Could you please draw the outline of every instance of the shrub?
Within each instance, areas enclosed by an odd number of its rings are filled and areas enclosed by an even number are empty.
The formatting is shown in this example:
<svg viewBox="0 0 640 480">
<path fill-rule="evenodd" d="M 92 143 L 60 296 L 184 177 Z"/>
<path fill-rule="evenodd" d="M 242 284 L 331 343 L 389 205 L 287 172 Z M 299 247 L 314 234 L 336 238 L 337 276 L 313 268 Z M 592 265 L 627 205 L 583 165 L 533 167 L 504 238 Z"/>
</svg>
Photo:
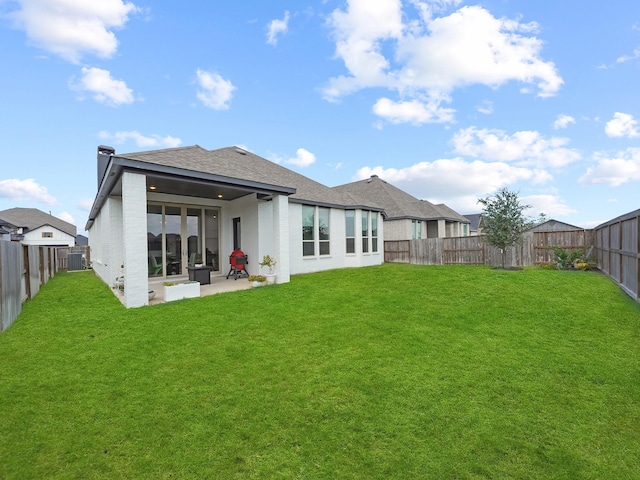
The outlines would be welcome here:
<svg viewBox="0 0 640 480">
<path fill-rule="evenodd" d="M 579 259 L 584 255 L 584 249 L 567 249 L 556 246 L 552 246 L 548 248 L 550 248 L 554 253 L 556 257 L 557 268 L 562 269 L 569 269 L 573 267 L 575 262 Z"/>
<path fill-rule="evenodd" d="M 541 269 L 550 270 L 556 270 L 557 268 L 556 264 L 548 262 L 543 262 L 539 264 L 539 266 Z"/>
</svg>

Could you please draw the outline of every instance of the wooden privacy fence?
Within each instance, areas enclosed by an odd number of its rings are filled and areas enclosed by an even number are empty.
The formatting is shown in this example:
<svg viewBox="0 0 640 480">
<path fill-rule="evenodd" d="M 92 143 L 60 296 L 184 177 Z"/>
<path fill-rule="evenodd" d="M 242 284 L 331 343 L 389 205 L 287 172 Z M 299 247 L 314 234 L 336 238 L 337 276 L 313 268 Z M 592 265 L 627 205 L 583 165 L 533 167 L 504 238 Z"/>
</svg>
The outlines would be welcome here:
<svg viewBox="0 0 640 480">
<path fill-rule="evenodd" d="M 57 272 L 66 268 L 67 253 L 86 253 L 88 261 L 89 247 L 62 247 L 26 246 L 16 242 L 0 241 L 0 332 L 6 330 L 20 314 L 22 303 L 37 294 L 41 286 L 46 283 Z"/>
<path fill-rule="evenodd" d="M 640 303 L 640 293 L 639 289 L 640 281 L 640 210 L 636 210 L 599 226 L 595 230 L 595 237 L 599 267 L 602 271 L 615 281 L 624 291 Z"/>
<path fill-rule="evenodd" d="M 83 255 L 85 259 L 85 264 L 90 266 L 90 248 L 87 246 L 73 246 L 75 247 L 61 248 L 57 248 L 57 270 L 66 270 L 68 267 L 68 255 L 71 254 L 78 253 Z"/>
<path fill-rule="evenodd" d="M 502 253 L 500 249 L 488 245 L 484 236 L 472 236 L 468 237 L 440 238 L 394 241 L 384 241 L 385 262 L 391 262 L 435 265 L 456 264 L 501 266 L 502 262 Z M 525 234 L 521 245 L 511 247 L 506 250 L 505 265 L 510 266 L 528 266 L 556 261 L 554 254 L 549 247 L 554 246 L 572 250 L 591 247 L 594 243 L 594 232 L 590 230 L 531 232 Z"/>
</svg>

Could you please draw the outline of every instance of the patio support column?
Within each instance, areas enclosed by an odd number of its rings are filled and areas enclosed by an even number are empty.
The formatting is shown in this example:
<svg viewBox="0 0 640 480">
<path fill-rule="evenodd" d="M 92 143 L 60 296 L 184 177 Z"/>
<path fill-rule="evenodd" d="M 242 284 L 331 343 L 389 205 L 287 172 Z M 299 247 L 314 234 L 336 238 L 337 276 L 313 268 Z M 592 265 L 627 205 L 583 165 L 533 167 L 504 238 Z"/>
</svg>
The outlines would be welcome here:
<svg viewBox="0 0 640 480">
<path fill-rule="evenodd" d="M 446 237 L 446 221 L 443 219 L 438 219 L 438 238 L 442 238 Z"/>
<path fill-rule="evenodd" d="M 277 283 L 286 283 L 290 281 L 289 233 L 289 218 L 288 197 L 283 195 L 274 195 L 272 202 L 273 206 L 273 243 L 277 262 L 275 271 L 277 275 L 276 279 Z"/>
<path fill-rule="evenodd" d="M 146 176 L 128 172 L 124 172 L 122 178 L 123 247 L 125 271 L 125 304 L 127 308 L 137 307 L 148 305 L 148 280 L 146 198 Z"/>
</svg>

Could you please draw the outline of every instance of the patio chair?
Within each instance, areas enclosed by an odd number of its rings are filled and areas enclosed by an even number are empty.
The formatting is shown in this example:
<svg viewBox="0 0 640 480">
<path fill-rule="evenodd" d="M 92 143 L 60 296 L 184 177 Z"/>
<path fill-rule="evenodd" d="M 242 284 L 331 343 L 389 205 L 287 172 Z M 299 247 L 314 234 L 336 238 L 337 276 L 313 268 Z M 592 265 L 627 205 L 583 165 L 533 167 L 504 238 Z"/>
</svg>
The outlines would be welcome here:
<svg viewBox="0 0 640 480">
<path fill-rule="evenodd" d="M 157 263 L 157 261 L 154 255 L 149 255 L 149 274 L 150 276 L 154 276 L 158 275 L 162 273 L 162 265 Z"/>
</svg>

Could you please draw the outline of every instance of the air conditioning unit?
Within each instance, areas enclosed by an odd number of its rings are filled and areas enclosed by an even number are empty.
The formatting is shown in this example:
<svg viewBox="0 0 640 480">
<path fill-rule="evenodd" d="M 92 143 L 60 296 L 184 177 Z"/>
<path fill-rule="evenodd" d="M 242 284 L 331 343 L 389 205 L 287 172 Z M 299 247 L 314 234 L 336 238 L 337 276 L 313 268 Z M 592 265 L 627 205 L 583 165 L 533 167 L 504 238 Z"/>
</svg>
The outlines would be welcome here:
<svg viewBox="0 0 640 480">
<path fill-rule="evenodd" d="M 67 270 L 71 271 L 84 270 L 84 263 L 83 254 L 79 253 L 69 253 L 67 259 Z"/>
</svg>

